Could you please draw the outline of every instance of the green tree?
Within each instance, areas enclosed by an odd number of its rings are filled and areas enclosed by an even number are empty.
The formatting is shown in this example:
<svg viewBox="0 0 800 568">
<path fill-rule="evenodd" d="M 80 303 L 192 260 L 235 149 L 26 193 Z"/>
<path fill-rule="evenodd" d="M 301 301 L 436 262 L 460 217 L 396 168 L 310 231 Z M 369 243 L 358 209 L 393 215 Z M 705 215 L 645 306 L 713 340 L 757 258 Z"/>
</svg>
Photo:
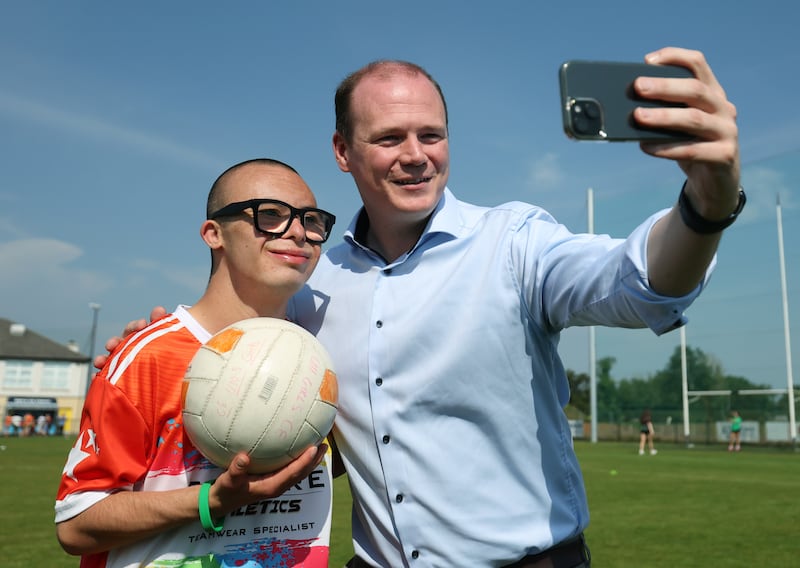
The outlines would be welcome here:
<svg viewBox="0 0 800 568">
<path fill-rule="evenodd" d="M 566 372 L 570 390 L 570 399 L 569 403 L 581 416 L 586 416 L 590 415 L 590 378 L 588 374 L 584 373 L 577 373 L 569 368 Z"/>
<path fill-rule="evenodd" d="M 757 385 L 743 377 L 733 376 L 725 376 L 726 387 L 732 391 L 729 403 L 729 410 L 738 410 L 742 417 L 747 420 L 757 420 L 761 422 L 778 418 L 788 417 L 788 400 L 785 395 L 752 395 L 740 394 L 741 391 L 757 389 L 769 389 L 768 385 Z"/>
<path fill-rule="evenodd" d="M 623 423 L 637 420 L 644 409 L 650 408 L 654 422 L 678 421 L 683 419 L 681 350 L 677 347 L 661 370 L 646 378 L 636 377 L 616 381 L 610 374 L 617 360 L 613 357 L 600 358 L 597 362 L 597 408 L 598 420 L 602 422 Z M 725 375 L 721 361 L 700 349 L 686 346 L 687 380 L 689 391 L 731 390 L 732 396 L 713 396 L 691 397 L 690 417 L 693 422 L 711 422 L 728 420 L 732 409 L 738 410 L 746 419 L 762 421 L 787 416 L 787 396 L 746 396 L 740 391 L 769 388 L 767 385 L 758 385 L 743 377 Z M 566 370 L 571 392 L 570 405 L 575 413 L 585 416 L 590 415 L 590 378 L 587 374 Z"/>
<path fill-rule="evenodd" d="M 727 389 L 725 382 L 721 364 L 698 348 L 686 347 L 687 382 L 689 391 L 698 391 L 721 390 Z M 659 415 L 668 412 L 682 415 L 682 386 L 681 352 L 679 347 L 676 347 L 665 368 L 654 375 L 654 390 L 658 393 L 659 409 Z M 696 421 L 704 421 L 709 422 L 726 419 L 729 412 L 729 401 L 722 397 L 711 397 L 703 396 L 696 403 L 701 411 L 697 413 L 693 408 L 689 415 Z"/>
<path fill-rule="evenodd" d="M 596 362 L 597 372 L 597 403 L 598 421 L 605 421 L 613 423 L 618 422 L 621 414 L 619 404 L 619 397 L 616 383 L 611 375 L 611 370 L 616 361 L 615 357 L 605 357 Z"/>
<path fill-rule="evenodd" d="M 644 409 L 648 408 L 654 411 L 661 405 L 657 403 L 658 398 L 655 393 L 653 388 L 652 379 L 633 378 L 621 380 L 618 385 L 619 404 L 620 414 L 620 422 L 636 421 Z M 654 421 L 656 421 L 655 411 L 654 413 Z"/>
</svg>

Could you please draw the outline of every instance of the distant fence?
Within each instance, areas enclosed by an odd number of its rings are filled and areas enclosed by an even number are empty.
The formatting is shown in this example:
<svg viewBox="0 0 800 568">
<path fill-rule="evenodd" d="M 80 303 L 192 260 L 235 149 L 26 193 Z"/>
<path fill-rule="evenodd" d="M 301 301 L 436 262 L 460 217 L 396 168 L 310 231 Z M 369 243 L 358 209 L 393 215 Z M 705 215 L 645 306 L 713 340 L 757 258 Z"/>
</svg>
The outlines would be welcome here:
<svg viewBox="0 0 800 568">
<path fill-rule="evenodd" d="M 730 422 L 721 421 L 708 423 L 690 423 L 689 440 L 684 439 L 683 423 L 654 424 L 655 436 L 656 441 L 681 443 L 688 442 L 702 444 L 724 443 L 728 441 L 730 433 Z M 761 444 L 785 444 L 791 442 L 788 421 L 770 421 L 766 422 L 750 421 L 742 421 L 741 439 L 742 443 Z M 638 441 L 640 434 L 640 424 L 631 423 L 597 423 L 597 436 L 600 441 Z M 589 421 L 569 420 L 573 437 L 577 439 L 591 439 L 591 425 Z M 794 437 L 800 440 L 800 425 Z"/>
</svg>

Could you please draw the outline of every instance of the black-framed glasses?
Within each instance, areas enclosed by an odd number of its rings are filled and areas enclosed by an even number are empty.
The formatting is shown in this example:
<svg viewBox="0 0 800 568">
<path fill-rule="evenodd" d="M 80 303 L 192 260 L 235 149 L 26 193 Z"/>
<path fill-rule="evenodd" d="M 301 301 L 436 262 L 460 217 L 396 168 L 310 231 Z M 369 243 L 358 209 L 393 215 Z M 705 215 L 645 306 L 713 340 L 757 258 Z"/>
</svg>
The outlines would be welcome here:
<svg viewBox="0 0 800 568">
<path fill-rule="evenodd" d="M 308 242 L 315 244 L 322 244 L 329 238 L 331 230 L 335 222 L 335 215 L 317 208 L 296 208 L 284 202 L 273 199 L 252 199 L 245 201 L 232 203 L 225 206 L 210 215 L 209 219 L 213 220 L 223 217 L 234 216 L 244 213 L 246 209 L 251 209 L 254 226 L 259 232 L 278 237 L 286 234 L 295 216 L 299 219 L 305 231 L 305 237 Z"/>
</svg>

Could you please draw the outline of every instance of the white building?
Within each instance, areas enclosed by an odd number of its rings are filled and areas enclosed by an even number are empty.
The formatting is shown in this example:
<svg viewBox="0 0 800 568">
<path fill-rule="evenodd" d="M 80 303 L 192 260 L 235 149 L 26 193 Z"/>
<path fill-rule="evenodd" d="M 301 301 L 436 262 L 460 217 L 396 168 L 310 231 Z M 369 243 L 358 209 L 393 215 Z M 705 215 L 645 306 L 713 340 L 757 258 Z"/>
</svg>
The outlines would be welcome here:
<svg viewBox="0 0 800 568">
<path fill-rule="evenodd" d="M 65 434 L 76 434 L 79 427 L 80 414 L 84 403 L 90 360 L 89 356 L 79 353 L 77 345 L 63 345 L 30 330 L 23 324 L 0 318 L 0 408 L 3 412 L 3 417 L 17 415 L 33 414 L 34 419 L 40 415 L 49 416 L 54 424 L 62 423 Z"/>
</svg>

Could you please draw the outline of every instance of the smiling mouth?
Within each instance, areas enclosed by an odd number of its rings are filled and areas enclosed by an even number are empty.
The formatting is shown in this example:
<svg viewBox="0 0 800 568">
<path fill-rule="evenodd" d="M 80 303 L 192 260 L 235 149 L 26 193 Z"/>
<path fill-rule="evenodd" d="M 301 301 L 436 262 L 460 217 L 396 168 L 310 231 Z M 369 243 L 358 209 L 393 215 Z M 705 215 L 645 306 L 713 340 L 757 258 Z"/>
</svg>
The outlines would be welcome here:
<svg viewBox="0 0 800 568">
<path fill-rule="evenodd" d="M 277 255 L 293 257 L 294 258 L 301 258 L 306 259 L 310 258 L 310 255 L 302 251 L 290 250 L 273 250 L 269 252 Z"/>
<path fill-rule="evenodd" d="M 411 180 L 399 180 L 395 181 L 396 184 L 401 185 L 416 185 L 428 182 L 432 180 L 432 177 L 424 177 L 422 178 L 418 178 Z"/>
</svg>

